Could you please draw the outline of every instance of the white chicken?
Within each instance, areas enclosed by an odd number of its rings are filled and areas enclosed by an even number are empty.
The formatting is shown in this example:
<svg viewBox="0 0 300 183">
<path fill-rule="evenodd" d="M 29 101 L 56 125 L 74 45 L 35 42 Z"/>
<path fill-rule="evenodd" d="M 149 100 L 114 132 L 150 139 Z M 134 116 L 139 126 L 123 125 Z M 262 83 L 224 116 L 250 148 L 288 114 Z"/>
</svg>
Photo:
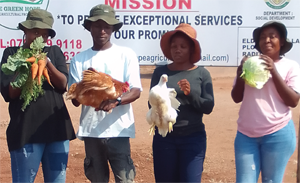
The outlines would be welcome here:
<svg viewBox="0 0 300 183">
<path fill-rule="evenodd" d="M 178 107 L 180 106 L 180 102 L 175 98 L 177 94 L 174 88 L 167 88 L 166 84 L 168 80 L 168 76 L 164 73 L 160 78 L 159 82 L 156 86 L 152 87 L 149 93 L 149 97 L 148 99 L 151 106 L 151 108 L 148 112 L 146 118 L 147 122 L 151 125 L 149 131 L 151 135 L 154 134 L 155 128 L 156 125 L 158 128 L 158 133 L 164 137 L 168 134 L 166 133 L 173 131 L 173 126 L 176 122 L 177 114 Z"/>
</svg>

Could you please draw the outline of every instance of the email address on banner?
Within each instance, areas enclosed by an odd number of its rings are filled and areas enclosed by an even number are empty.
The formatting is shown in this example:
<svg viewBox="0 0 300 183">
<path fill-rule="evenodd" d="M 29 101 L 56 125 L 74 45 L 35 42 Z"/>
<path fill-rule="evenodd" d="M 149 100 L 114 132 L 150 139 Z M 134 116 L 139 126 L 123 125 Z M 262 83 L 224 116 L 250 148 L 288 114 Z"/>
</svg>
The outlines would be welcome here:
<svg viewBox="0 0 300 183">
<path fill-rule="evenodd" d="M 229 59 L 229 55 L 228 54 L 226 55 L 216 55 L 206 54 L 202 54 L 201 59 L 200 61 L 204 61 L 203 62 L 207 61 L 220 62 L 224 62 L 228 63 Z"/>
<path fill-rule="evenodd" d="M 155 56 L 153 55 L 149 56 L 143 55 L 145 56 L 138 56 L 138 61 L 141 62 L 150 62 L 152 63 L 157 62 L 155 63 L 160 62 L 166 62 L 168 61 L 168 57 L 167 59 L 164 55 L 157 54 L 159 55 L 155 55 Z"/>
<path fill-rule="evenodd" d="M 220 62 L 224 62 L 228 63 L 229 59 L 229 55 L 216 55 L 206 54 L 202 54 L 200 62 L 201 61 L 205 62 L 207 61 Z M 159 55 L 153 56 L 146 55 L 142 56 L 138 56 L 138 61 L 141 62 L 152 62 L 150 63 L 159 62 L 166 62 L 169 60 L 163 55 Z"/>
</svg>

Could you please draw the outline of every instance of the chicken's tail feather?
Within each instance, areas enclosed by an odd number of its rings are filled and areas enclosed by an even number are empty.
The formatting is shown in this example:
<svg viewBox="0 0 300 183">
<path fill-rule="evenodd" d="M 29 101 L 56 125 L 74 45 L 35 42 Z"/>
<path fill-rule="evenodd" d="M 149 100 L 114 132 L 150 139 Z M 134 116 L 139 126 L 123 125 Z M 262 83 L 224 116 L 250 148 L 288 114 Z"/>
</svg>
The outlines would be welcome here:
<svg viewBox="0 0 300 183">
<path fill-rule="evenodd" d="M 174 88 L 168 88 L 169 90 L 169 96 L 171 103 L 172 108 L 177 109 L 175 110 L 179 111 L 180 102 L 178 101 L 176 97 L 177 95 L 177 93 Z"/>
<path fill-rule="evenodd" d="M 161 136 L 162 134 L 162 137 L 166 137 L 167 134 L 169 130 L 164 128 L 158 128 L 158 131 Z"/>
</svg>

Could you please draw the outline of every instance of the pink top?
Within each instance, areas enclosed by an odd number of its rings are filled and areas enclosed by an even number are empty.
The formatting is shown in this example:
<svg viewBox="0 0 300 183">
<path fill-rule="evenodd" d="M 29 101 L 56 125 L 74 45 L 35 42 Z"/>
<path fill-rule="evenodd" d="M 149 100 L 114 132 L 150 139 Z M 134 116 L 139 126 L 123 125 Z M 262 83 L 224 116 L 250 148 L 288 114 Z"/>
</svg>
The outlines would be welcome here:
<svg viewBox="0 0 300 183">
<path fill-rule="evenodd" d="M 292 116 L 290 108 L 284 104 L 283 100 L 282 100 L 277 91 L 271 76 L 267 82 L 262 89 L 257 89 L 249 86 L 245 83 L 244 97 L 240 108 L 238 122 L 238 131 L 250 137 L 259 137 L 273 133 L 279 130 L 285 126 L 291 120 Z M 276 62 L 275 65 L 277 70 L 289 87 L 291 87 L 295 91 L 300 94 L 300 68 L 298 63 L 292 60 L 283 57 L 280 61 Z"/>
</svg>

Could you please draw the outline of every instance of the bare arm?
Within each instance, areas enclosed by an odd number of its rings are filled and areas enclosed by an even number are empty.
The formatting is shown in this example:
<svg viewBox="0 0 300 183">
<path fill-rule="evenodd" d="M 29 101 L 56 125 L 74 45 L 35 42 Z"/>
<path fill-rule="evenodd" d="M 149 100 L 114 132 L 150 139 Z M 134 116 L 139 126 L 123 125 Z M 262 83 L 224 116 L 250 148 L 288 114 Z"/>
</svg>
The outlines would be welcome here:
<svg viewBox="0 0 300 183">
<path fill-rule="evenodd" d="M 300 95 L 297 93 L 291 88 L 287 85 L 277 71 L 273 73 L 272 74 L 272 78 L 274 82 L 276 89 L 278 93 L 286 105 L 293 108 L 297 106 L 299 101 Z"/>
<path fill-rule="evenodd" d="M 235 103 L 239 103 L 242 102 L 244 93 L 244 89 L 245 83 L 243 79 L 238 76 L 237 77 L 236 82 L 231 92 L 231 96 L 233 100 Z"/>
<path fill-rule="evenodd" d="M 128 92 L 123 94 L 123 96 L 121 98 L 121 104 L 119 105 L 123 105 L 128 104 L 133 102 L 140 97 L 140 94 L 141 92 L 139 88 L 133 88 Z M 105 111 L 107 112 L 116 107 L 117 107 L 118 101 L 116 100 L 105 100 L 107 101 L 103 101 L 100 105 L 99 108 L 95 109 L 96 111 L 101 110 Z"/>
<path fill-rule="evenodd" d="M 237 69 L 236 83 L 235 84 L 233 87 L 232 91 L 231 92 L 231 96 L 233 100 L 235 103 L 239 103 L 243 100 L 245 84 L 244 80 L 239 76 L 242 74 L 242 68 L 244 63 L 247 59 L 249 57 L 244 57 L 241 62 L 240 66 Z"/>
<path fill-rule="evenodd" d="M 272 81 L 273 79 L 274 84 L 279 95 L 287 106 L 291 107 L 295 107 L 297 106 L 299 101 L 300 95 L 287 85 L 278 72 L 274 64 L 274 61 L 269 57 L 265 55 L 260 55 L 261 59 L 265 60 L 266 69 L 269 70 L 272 76 Z"/>
<path fill-rule="evenodd" d="M 125 93 L 122 97 L 121 104 L 119 105 L 123 105 L 128 104 L 133 102 L 140 97 L 140 94 L 141 92 L 139 88 L 133 88 L 129 91 L 131 92 Z"/>
</svg>

